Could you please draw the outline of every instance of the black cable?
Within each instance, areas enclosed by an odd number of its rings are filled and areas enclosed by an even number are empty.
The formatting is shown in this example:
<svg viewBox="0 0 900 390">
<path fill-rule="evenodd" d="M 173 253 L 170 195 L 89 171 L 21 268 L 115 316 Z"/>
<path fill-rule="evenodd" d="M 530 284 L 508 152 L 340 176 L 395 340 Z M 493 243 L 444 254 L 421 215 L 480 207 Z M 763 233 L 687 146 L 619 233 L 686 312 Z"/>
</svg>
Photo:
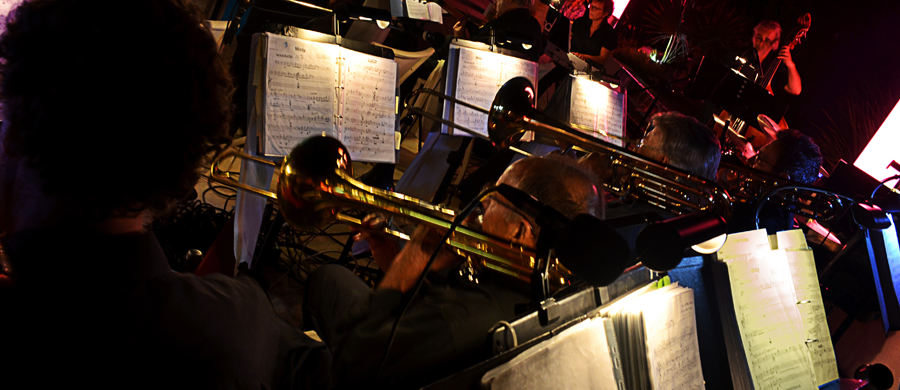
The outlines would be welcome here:
<svg viewBox="0 0 900 390">
<path fill-rule="evenodd" d="M 468 204 L 458 216 L 454 219 L 446 233 L 444 234 L 427 262 L 414 287 L 404 299 L 401 310 L 393 324 L 387 345 L 376 374 L 376 380 L 380 377 L 396 335 L 396 332 L 400 321 L 423 284 L 427 275 L 441 250 L 446 242 L 458 226 L 474 211 L 487 195 L 497 191 L 498 186 L 493 186 L 484 190 Z"/>
<path fill-rule="evenodd" d="M 886 182 L 898 179 L 900 179 L 900 175 L 895 175 L 881 181 L 879 185 L 875 187 L 875 188 L 872 192 L 869 198 L 874 198 L 874 197 L 876 193 L 881 187 L 885 185 Z"/>
<path fill-rule="evenodd" d="M 818 193 L 824 193 L 828 195 L 833 195 L 841 197 L 846 197 L 835 194 L 836 193 L 817 187 L 802 185 L 786 185 L 784 186 L 776 187 L 763 194 L 759 199 L 754 215 L 754 220 L 756 229 L 759 229 L 759 216 L 763 207 L 773 195 L 779 192 L 790 189 L 811 191 Z"/>
</svg>

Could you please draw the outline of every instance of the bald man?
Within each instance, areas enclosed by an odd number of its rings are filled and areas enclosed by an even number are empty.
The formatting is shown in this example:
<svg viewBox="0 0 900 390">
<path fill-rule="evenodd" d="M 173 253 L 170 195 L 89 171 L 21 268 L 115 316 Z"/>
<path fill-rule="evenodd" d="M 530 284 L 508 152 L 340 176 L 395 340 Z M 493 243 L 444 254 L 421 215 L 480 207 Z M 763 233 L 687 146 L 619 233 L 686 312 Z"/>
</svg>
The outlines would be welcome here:
<svg viewBox="0 0 900 390">
<path fill-rule="evenodd" d="M 437 258 L 423 288 L 413 301 L 400 324 L 387 362 L 376 385 L 391 387 L 420 387 L 491 356 L 485 342 L 488 330 L 498 321 L 515 317 L 514 304 L 529 302 L 529 297 L 495 282 L 484 274 L 476 284 L 459 274 L 458 269 L 464 259 L 444 249 Z M 403 250 L 373 230 L 362 231 L 359 237 L 369 241 L 376 261 L 385 274 L 374 291 L 346 268 L 335 266 L 323 266 L 311 275 L 304 304 L 305 317 L 335 354 L 333 378 L 340 387 L 355 388 L 374 380 L 404 293 L 413 288 L 440 238 L 440 233 L 420 226 Z M 552 156 L 541 158 L 534 157 L 517 161 L 506 170 L 497 183 L 510 185 L 533 196 L 571 218 L 582 213 L 599 216 L 603 206 L 591 173 L 565 157 Z M 498 238 L 534 248 L 541 229 L 531 217 L 515 208 L 498 193 L 485 200 L 481 226 L 483 231 Z M 380 218 L 367 218 L 368 227 L 379 227 Z"/>
</svg>

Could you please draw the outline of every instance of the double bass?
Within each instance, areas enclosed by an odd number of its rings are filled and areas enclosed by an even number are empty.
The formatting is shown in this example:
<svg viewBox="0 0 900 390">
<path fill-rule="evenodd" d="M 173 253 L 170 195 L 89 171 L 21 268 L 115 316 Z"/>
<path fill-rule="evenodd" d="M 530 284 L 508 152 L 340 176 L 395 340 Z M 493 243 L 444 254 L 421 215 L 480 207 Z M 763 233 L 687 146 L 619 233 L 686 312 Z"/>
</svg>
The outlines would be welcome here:
<svg viewBox="0 0 900 390">
<path fill-rule="evenodd" d="M 733 137 L 745 140 L 751 144 L 756 151 L 770 142 L 773 136 L 750 125 L 741 119 L 730 114 L 727 111 L 723 110 L 716 116 L 714 130 L 718 136 L 721 136 L 723 131 L 729 131 Z M 786 47 L 792 51 L 806 36 L 811 24 L 811 15 L 807 13 L 798 19 L 799 26 L 792 33 L 793 37 L 790 42 L 782 47 Z M 771 85 L 772 79 L 783 61 L 781 58 L 776 58 L 763 72 L 756 80 L 755 84 L 766 89 L 770 94 L 774 94 Z M 780 129 L 788 128 L 786 121 L 782 118 L 778 125 Z M 727 130 L 724 125 L 730 123 Z"/>
</svg>

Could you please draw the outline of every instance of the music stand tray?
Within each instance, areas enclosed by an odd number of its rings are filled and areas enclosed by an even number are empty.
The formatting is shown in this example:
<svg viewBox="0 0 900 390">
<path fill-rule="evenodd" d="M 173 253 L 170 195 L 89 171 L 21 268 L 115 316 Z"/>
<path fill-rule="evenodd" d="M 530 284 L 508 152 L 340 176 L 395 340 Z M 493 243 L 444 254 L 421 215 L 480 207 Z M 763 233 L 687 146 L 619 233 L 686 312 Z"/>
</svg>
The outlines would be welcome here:
<svg viewBox="0 0 900 390">
<path fill-rule="evenodd" d="M 715 61 L 704 57 L 701 62 L 686 92 L 687 96 L 709 101 L 726 110 L 732 115 L 752 124 L 756 123 L 758 114 L 763 114 L 779 122 L 787 109 L 787 105 L 774 96 L 770 95 L 766 89 L 757 85 L 751 80 L 739 73 Z"/>
</svg>

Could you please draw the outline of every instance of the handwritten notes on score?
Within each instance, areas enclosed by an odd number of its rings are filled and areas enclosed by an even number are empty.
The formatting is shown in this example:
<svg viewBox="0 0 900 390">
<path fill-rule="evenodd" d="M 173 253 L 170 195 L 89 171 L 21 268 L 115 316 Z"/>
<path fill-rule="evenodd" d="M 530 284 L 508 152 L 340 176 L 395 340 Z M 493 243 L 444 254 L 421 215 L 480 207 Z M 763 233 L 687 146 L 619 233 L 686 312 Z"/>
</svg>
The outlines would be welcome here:
<svg viewBox="0 0 900 390">
<path fill-rule="evenodd" d="M 496 53 L 451 45 L 451 52 L 458 49 L 458 55 L 455 90 L 455 97 L 465 102 L 484 108 L 489 109 L 496 94 L 506 81 L 516 77 L 524 77 L 530 80 L 536 89 L 538 68 L 536 63 Z M 451 119 L 460 125 L 487 135 L 487 114 L 456 104 L 454 106 Z M 457 131 L 454 135 L 466 135 L 466 133 Z"/>
<path fill-rule="evenodd" d="M 644 322 L 651 383 L 656 390 L 673 389 L 703 389 L 704 385 L 700 360 L 693 293 L 690 289 L 669 285 L 659 292 L 660 297 L 653 298 L 655 302 L 644 302 L 649 307 L 642 309 Z M 656 310 L 649 310 L 651 306 L 656 306 Z"/>
<path fill-rule="evenodd" d="M 833 347 L 817 276 L 814 258 L 811 250 L 805 249 L 803 250 L 787 250 L 786 253 L 795 289 L 806 346 L 811 359 L 817 385 L 821 385 L 839 379 Z"/>
<path fill-rule="evenodd" d="M 259 153 L 270 156 L 285 156 L 299 143 L 312 136 L 327 135 L 342 140 L 354 160 L 379 162 L 394 162 L 395 99 L 397 70 L 395 61 L 354 51 L 335 45 L 270 34 L 266 34 L 265 86 L 264 103 L 265 115 Z"/>
<path fill-rule="evenodd" d="M 600 84 L 585 78 L 573 76 L 572 84 L 571 101 L 569 113 L 569 122 L 577 128 L 594 137 L 618 146 L 623 146 L 623 142 L 620 138 L 624 136 L 624 119 L 626 95 L 615 91 Z M 608 136 L 620 137 L 613 138 Z"/>
<path fill-rule="evenodd" d="M 717 257 L 726 262 L 737 324 L 754 388 L 812 388 L 838 379 L 838 373 L 812 252 L 808 247 L 801 230 L 788 231 L 767 237 L 764 229 L 730 235 Z"/>
<path fill-rule="evenodd" d="M 334 115 L 336 104 L 335 88 L 337 84 L 336 60 L 339 50 L 337 46 L 291 38 L 271 34 L 267 34 L 268 39 L 267 50 L 264 105 L 265 111 L 263 146 L 265 155 L 286 155 L 301 141 L 312 136 L 324 134 L 333 135 L 335 126 Z"/>
<path fill-rule="evenodd" d="M 817 389 L 800 322 L 800 315 L 784 250 L 757 253 L 728 261 L 728 269 L 736 318 L 753 384 L 758 389 Z"/>
<path fill-rule="evenodd" d="M 600 314 L 611 318 L 616 328 L 616 337 L 622 351 L 626 388 L 663 390 L 672 389 L 703 389 L 704 385 L 697 332 L 693 291 L 675 283 L 659 289 L 655 283 L 635 291 L 606 307 L 600 309 Z"/>
</svg>

